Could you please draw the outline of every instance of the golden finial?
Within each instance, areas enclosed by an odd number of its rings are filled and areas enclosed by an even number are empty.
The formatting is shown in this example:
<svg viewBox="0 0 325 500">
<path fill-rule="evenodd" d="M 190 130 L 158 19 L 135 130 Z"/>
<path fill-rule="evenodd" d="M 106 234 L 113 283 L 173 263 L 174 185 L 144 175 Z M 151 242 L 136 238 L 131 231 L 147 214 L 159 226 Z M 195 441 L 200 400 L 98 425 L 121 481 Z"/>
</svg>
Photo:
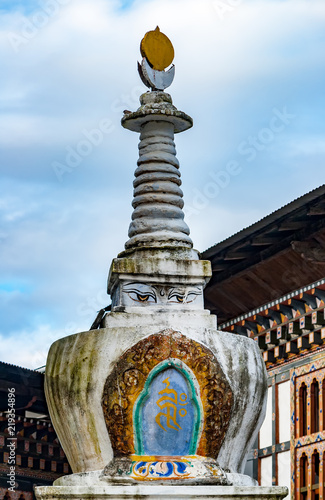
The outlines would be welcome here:
<svg viewBox="0 0 325 500">
<path fill-rule="evenodd" d="M 174 49 L 172 44 L 168 37 L 161 32 L 158 25 L 155 30 L 147 32 L 141 42 L 140 49 L 142 57 L 146 58 L 149 63 L 154 70 L 162 71 L 168 67 L 172 62 L 174 58 Z"/>
</svg>

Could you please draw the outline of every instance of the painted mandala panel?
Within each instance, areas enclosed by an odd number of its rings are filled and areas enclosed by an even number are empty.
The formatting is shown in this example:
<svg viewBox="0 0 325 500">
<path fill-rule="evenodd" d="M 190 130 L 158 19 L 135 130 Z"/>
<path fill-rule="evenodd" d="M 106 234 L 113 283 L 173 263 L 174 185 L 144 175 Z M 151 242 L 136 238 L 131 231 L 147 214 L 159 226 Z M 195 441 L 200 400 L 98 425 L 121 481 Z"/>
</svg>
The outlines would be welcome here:
<svg viewBox="0 0 325 500">
<path fill-rule="evenodd" d="M 152 335 L 139 342 L 123 354 L 106 380 L 103 394 L 102 405 L 106 423 L 115 456 L 146 455 L 175 455 L 195 454 L 213 458 L 217 457 L 230 421 L 233 397 L 229 384 L 216 358 L 208 348 L 197 342 L 171 330 L 166 330 L 157 334 Z"/>
</svg>

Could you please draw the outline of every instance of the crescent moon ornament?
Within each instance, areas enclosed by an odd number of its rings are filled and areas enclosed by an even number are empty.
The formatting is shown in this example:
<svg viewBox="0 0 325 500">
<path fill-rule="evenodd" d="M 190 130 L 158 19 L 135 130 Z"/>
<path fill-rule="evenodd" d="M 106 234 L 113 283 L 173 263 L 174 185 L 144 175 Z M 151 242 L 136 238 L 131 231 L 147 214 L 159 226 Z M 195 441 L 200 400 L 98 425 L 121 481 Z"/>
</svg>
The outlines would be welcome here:
<svg viewBox="0 0 325 500">
<path fill-rule="evenodd" d="M 146 58 L 143 58 L 141 66 L 138 62 L 138 69 L 142 80 L 145 85 L 153 90 L 163 90 L 170 86 L 174 78 L 175 74 L 175 67 L 173 64 L 167 72 L 163 71 L 158 71 L 151 68 Z"/>
<path fill-rule="evenodd" d="M 140 49 L 142 57 L 143 55 L 142 64 L 138 63 L 138 72 L 143 83 L 152 90 L 163 90 L 170 86 L 174 78 L 175 72 L 175 66 L 173 65 L 168 71 L 164 71 L 172 62 L 174 58 L 174 49 L 172 44 L 168 37 L 161 32 L 158 26 L 155 30 L 147 32 L 141 42 Z"/>
</svg>

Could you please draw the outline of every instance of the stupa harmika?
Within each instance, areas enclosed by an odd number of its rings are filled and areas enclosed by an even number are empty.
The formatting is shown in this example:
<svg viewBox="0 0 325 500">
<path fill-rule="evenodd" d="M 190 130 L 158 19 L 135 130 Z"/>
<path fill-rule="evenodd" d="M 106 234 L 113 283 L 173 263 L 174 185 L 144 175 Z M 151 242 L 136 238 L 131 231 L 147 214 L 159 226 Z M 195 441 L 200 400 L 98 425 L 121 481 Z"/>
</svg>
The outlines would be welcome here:
<svg viewBox="0 0 325 500">
<path fill-rule="evenodd" d="M 257 344 L 247 338 L 217 331 L 216 318 L 203 308 L 203 289 L 211 275 L 210 262 L 200 260 L 189 235 L 189 229 L 184 220 L 180 173 L 173 136 L 192 127 L 192 119 L 173 105 L 171 96 L 163 91 L 173 82 L 174 66 L 165 71 L 172 62 L 174 51 L 171 41 L 157 29 L 146 34 L 141 43 L 142 64 L 138 66 L 141 79 L 151 90 L 140 97 L 141 105 L 137 111 L 125 114 L 121 121 L 124 128 L 140 133 L 139 158 L 135 172 L 132 220 L 125 249 L 112 263 L 108 280 L 108 291 L 112 299 L 112 310 L 104 318 L 100 329 L 79 333 L 59 340 L 52 345 L 47 360 L 45 389 L 51 419 L 73 471 L 72 475 L 62 477 L 49 487 L 36 487 L 37 499 L 95 498 L 108 499 L 130 498 L 163 499 L 186 498 L 259 499 L 281 499 L 288 493 L 285 487 L 258 487 L 253 479 L 243 474 L 245 460 L 264 418 L 266 399 L 266 372 Z"/>
</svg>

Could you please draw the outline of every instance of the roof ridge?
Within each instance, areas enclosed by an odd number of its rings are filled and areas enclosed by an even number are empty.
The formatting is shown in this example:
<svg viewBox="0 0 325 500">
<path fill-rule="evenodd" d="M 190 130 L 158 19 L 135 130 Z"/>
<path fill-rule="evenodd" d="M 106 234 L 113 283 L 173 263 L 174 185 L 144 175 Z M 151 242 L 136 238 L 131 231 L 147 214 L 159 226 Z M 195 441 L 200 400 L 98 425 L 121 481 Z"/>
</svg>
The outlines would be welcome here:
<svg viewBox="0 0 325 500">
<path fill-rule="evenodd" d="M 293 210 L 300 207 L 302 201 L 306 201 L 305 198 L 310 198 L 309 202 L 310 201 L 315 198 L 325 193 L 325 184 L 324 184 L 302 195 L 290 202 L 265 216 L 261 219 L 235 233 L 205 250 L 201 254 L 203 258 L 208 258 L 206 254 L 211 252 L 214 249 L 219 246 L 229 246 L 224 244 L 228 242 L 230 247 L 232 243 L 230 240 L 234 239 L 246 231 L 250 231 L 255 227 L 259 225 L 265 226 L 265 223 L 269 218 L 272 223 L 272 217 L 279 214 L 281 211 L 285 212 L 291 208 L 293 212 Z M 294 205 L 299 205 L 295 208 Z"/>
<path fill-rule="evenodd" d="M 36 373 L 43 373 L 38 371 L 37 370 L 25 367 L 24 367 L 3 361 L 0 361 L 0 365 L 12 366 L 12 367 L 16 368 L 20 368 L 20 369 Z"/>
</svg>

